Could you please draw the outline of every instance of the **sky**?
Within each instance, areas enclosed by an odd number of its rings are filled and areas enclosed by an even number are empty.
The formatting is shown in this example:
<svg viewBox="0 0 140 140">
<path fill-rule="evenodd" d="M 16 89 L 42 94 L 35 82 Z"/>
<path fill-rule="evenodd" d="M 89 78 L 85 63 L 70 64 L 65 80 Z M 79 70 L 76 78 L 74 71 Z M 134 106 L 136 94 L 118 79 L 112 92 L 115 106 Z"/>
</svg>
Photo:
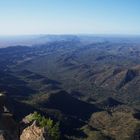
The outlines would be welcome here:
<svg viewBox="0 0 140 140">
<path fill-rule="evenodd" d="M 0 35 L 16 35 L 37 34 L 117 34 L 140 35 L 140 0 L 0 0 Z"/>
</svg>

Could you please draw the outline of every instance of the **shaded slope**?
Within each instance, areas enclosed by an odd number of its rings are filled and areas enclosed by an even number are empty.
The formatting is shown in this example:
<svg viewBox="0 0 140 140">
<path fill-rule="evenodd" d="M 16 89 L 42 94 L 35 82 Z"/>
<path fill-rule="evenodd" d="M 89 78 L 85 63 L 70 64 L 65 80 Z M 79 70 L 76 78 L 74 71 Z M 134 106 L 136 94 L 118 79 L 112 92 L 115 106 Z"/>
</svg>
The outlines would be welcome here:
<svg viewBox="0 0 140 140">
<path fill-rule="evenodd" d="M 60 92 L 50 94 L 50 96 L 49 94 L 45 100 L 45 98 L 40 101 L 38 100 L 37 102 L 41 107 L 46 108 L 57 109 L 61 111 L 63 113 L 67 115 L 73 116 L 83 119 L 87 119 L 91 114 L 91 113 L 99 111 L 99 110 L 95 105 L 89 104 L 85 102 L 79 100 L 73 97 L 66 92 L 64 91 L 58 91 Z"/>
<path fill-rule="evenodd" d="M 116 107 L 124 104 L 122 103 L 121 102 L 114 99 L 110 97 L 96 104 L 98 106 L 102 108 L 109 108 Z"/>
</svg>

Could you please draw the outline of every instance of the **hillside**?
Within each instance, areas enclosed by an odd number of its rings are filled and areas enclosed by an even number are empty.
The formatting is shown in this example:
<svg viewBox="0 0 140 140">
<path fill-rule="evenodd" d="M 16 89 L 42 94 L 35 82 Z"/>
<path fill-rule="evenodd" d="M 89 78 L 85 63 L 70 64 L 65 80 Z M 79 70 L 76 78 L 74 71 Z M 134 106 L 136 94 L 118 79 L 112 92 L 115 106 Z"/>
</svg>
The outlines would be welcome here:
<svg viewBox="0 0 140 140">
<path fill-rule="evenodd" d="M 76 140 L 80 139 L 90 139 L 93 135 L 98 140 L 116 140 L 128 138 L 128 140 L 135 136 L 139 138 L 140 106 L 140 45 L 138 39 L 105 37 L 64 35 L 62 36 L 41 36 L 36 38 L 34 43 L 30 47 L 22 44 L 22 43 L 16 46 L 11 46 L 0 49 L 0 91 L 5 93 L 7 97 L 5 104 L 12 113 L 16 120 L 20 120 L 27 115 L 36 111 L 46 116 L 51 117 L 55 122 L 59 121 L 62 139 Z"/>
</svg>

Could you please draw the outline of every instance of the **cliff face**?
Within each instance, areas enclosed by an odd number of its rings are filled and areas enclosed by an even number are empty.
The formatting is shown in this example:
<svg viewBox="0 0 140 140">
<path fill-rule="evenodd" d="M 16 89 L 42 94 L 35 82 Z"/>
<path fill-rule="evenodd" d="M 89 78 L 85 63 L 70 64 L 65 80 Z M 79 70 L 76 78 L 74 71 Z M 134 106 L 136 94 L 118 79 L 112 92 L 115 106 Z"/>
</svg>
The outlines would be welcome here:
<svg viewBox="0 0 140 140">
<path fill-rule="evenodd" d="M 38 127 L 35 121 L 32 123 L 28 123 L 28 124 L 23 121 L 22 123 L 15 120 L 13 115 L 9 110 L 6 105 L 7 103 L 7 98 L 4 94 L 0 94 L 0 140 L 51 140 L 48 136 L 47 138 L 47 133 L 46 133 L 44 128 L 42 128 Z"/>
<path fill-rule="evenodd" d="M 7 107 L 5 105 L 6 100 L 6 96 L 4 94 L 0 94 L 0 140 L 18 140 L 19 130 L 19 126 L 17 122 L 13 119 L 13 117 L 12 113 L 9 112 Z"/>
<path fill-rule="evenodd" d="M 0 140 L 2 139 L 9 140 L 18 140 L 18 136 L 19 134 L 18 129 L 19 131 L 18 123 L 16 123 L 12 117 L 13 116 L 9 113 L 5 113 L 1 115 L 0 118 L 0 131 L 1 131 L 0 135 L 1 139 Z"/>
</svg>

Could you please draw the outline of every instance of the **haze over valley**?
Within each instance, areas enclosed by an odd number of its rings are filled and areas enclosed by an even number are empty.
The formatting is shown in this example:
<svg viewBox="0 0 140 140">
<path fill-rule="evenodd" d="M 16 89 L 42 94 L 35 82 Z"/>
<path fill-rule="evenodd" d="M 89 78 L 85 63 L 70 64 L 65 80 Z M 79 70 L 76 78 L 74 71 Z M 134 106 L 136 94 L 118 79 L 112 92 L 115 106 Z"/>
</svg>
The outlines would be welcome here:
<svg viewBox="0 0 140 140">
<path fill-rule="evenodd" d="M 45 0 L 1 0 L 0 3 L 0 140 L 140 140 L 140 25 L 140 0 Z"/>
<path fill-rule="evenodd" d="M 103 137 L 102 139 L 107 137 L 119 139 L 117 134 L 119 133 L 122 140 L 127 134 L 129 138 L 135 137 L 135 133 L 139 124 L 140 92 L 140 56 L 140 50 L 138 38 L 132 39 L 121 37 L 120 38 L 114 37 L 99 37 L 84 35 L 85 36 L 67 35 L 45 35 L 40 37 L 36 38 L 36 42 L 40 42 L 40 44 L 26 46 L 22 44 L 16 46 L 1 48 L 0 51 L 0 66 L 1 64 L 0 73 L 0 86 L 1 92 L 5 92 L 8 97 L 28 105 L 50 116 L 56 120 L 62 122 L 62 136 L 66 135 L 66 137 L 79 137 L 77 131 L 81 131 L 85 136 L 79 135 L 83 139 L 92 137 L 89 135 L 97 135 L 97 137 Z M 113 132 L 109 130 L 107 125 L 111 125 L 112 129 L 116 129 L 116 124 L 112 124 L 118 115 L 123 119 L 124 124 L 117 124 L 124 129 L 123 133 L 119 129 L 113 134 Z M 95 119 L 100 119 L 100 114 L 104 113 L 109 122 L 104 121 L 106 128 L 100 126 L 101 124 Z M 133 135 L 128 132 L 127 133 L 129 125 L 124 128 L 125 122 L 130 121 L 136 127 L 132 127 Z M 114 113 L 114 117 L 108 116 L 110 111 L 113 116 Z M 92 132 L 91 127 L 98 129 Z M 71 124 L 74 120 L 76 126 Z M 27 115 L 28 111 L 23 113 Z M 102 133 L 98 134 L 98 131 Z M 128 116 L 131 115 L 130 119 Z"/>
</svg>

